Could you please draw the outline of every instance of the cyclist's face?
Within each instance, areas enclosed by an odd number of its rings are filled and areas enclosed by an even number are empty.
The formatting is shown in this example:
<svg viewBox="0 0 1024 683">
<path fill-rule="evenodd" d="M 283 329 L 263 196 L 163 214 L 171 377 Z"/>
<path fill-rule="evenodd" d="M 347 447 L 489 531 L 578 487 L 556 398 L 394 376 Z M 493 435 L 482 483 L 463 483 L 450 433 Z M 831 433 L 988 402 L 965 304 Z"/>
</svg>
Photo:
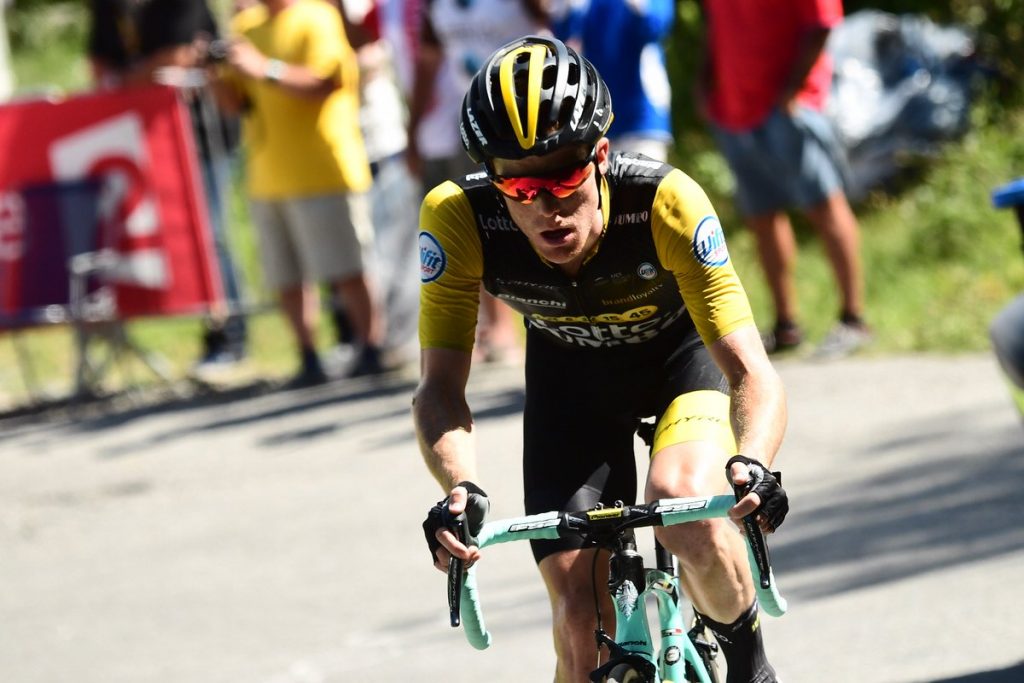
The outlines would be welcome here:
<svg viewBox="0 0 1024 683">
<path fill-rule="evenodd" d="M 598 208 L 599 193 L 597 175 L 590 170 L 576 190 L 561 198 L 544 189 L 535 193 L 531 191 L 529 204 L 502 194 L 512 218 L 540 255 L 550 262 L 562 266 L 572 274 L 576 271 L 599 240 L 603 226 L 602 216 Z M 571 146 L 546 155 L 518 160 L 495 159 L 492 164 L 494 173 L 504 178 L 539 178 L 547 180 L 563 178 L 571 181 L 575 169 L 582 169 L 590 150 Z M 597 164 L 603 175 L 608 166 L 609 142 L 603 137 L 594 148 L 593 164 Z M 523 187 L 542 187 L 543 183 L 524 182 Z M 555 188 L 557 194 L 565 194 L 563 185 Z"/>
</svg>

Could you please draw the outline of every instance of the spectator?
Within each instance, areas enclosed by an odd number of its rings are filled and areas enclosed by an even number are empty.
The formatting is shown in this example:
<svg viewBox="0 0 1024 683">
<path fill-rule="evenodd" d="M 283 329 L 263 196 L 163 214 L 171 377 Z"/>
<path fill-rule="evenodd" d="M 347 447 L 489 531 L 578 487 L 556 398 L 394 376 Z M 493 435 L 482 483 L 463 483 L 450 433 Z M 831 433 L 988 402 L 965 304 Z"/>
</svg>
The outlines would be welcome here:
<svg viewBox="0 0 1024 683">
<path fill-rule="evenodd" d="M 764 340 L 770 353 L 795 348 L 804 340 L 798 321 L 794 275 L 797 246 L 786 209 L 801 208 L 822 238 L 838 284 L 841 303 L 839 320 L 815 352 L 820 357 L 845 355 L 868 343 L 872 335 L 864 320 L 858 225 L 844 192 L 843 157 L 833 130 L 822 112 L 830 87 L 832 66 L 824 47 L 831 28 L 843 19 L 841 0 L 791 0 L 769 3 L 758 0 L 718 0 L 702 3 L 706 21 L 706 64 L 698 80 L 698 99 L 713 125 L 713 133 L 737 180 L 737 205 L 757 239 L 761 260 L 775 306 L 776 323 Z"/>
<path fill-rule="evenodd" d="M 395 74 L 393 49 L 383 34 L 382 19 L 385 3 L 371 0 L 346 0 L 342 3 L 348 34 L 356 48 L 360 69 L 361 101 L 360 121 L 374 182 L 369 194 L 375 235 L 374 268 L 383 306 L 385 334 L 382 349 L 388 366 L 400 366 L 414 361 L 417 353 L 416 328 L 419 295 L 417 234 L 418 230 L 417 206 L 421 193 L 417 180 L 412 177 L 404 160 L 407 143 L 405 102 Z M 345 335 L 347 315 L 343 320 L 335 309 L 335 323 L 341 337 Z"/>
<path fill-rule="evenodd" d="M 278 293 L 283 311 L 296 337 L 301 359 L 300 371 L 287 385 L 292 388 L 322 384 L 328 378 L 316 349 L 315 333 L 319 317 L 318 281 L 327 281 L 344 301 L 360 349 L 346 376 L 376 374 L 383 370 L 380 355 L 383 325 L 364 266 L 373 231 L 367 195 L 372 180 L 359 127 L 358 66 L 336 7 L 318 0 L 265 0 L 238 13 L 232 21 L 233 36 L 218 93 L 225 108 L 245 112 L 243 132 L 247 143 L 247 184 L 251 215 L 259 233 L 264 271 L 268 285 Z"/>
<path fill-rule="evenodd" d="M 444 181 L 481 170 L 464 154 L 458 134 L 459 111 L 463 97 L 473 77 L 493 51 L 505 43 L 527 34 L 547 33 L 549 21 L 543 0 L 423 0 L 422 24 L 415 56 L 415 72 L 410 107 L 408 159 L 411 167 L 420 176 L 425 192 Z M 515 313 L 509 307 L 482 290 L 480 303 L 481 323 L 477 328 L 476 358 L 487 361 L 502 360 L 520 355 Z"/>
<path fill-rule="evenodd" d="M 246 352 L 247 327 L 245 317 L 239 311 L 242 301 L 242 289 L 229 244 L 224 198 L 230 182 L 230 149 L 236 145 L 236 121 L 219 116 L 206 88 L 202 68 L 208 45 L 218 37 L 218 28 L 206 0 L 150 0 L 142 4 L 125 0 L 91 0 L 91 30 L 88 49 L 95 83 L 100 88 L 124 87 L 161 81 L 177 87 L 190 108 L 213 236 L 224 293 L 228 306 L 217 306 L 204 321 L 203 349 L 197 370 L 202 370 L 243 359 Z"/>
<path fill-rule="evenodd" d="M 674 16 L 674 3 L 669 0 L 574 0 L 565 6 L 564 14 L 553 25 L 554 33 L 570 44 L 579 46 L 583 54 L 603 76 L 610 91 L 617 115 L 608 133 L 614 149 L 640 153 L 657 160 L 666 161 L 672 138 L 670 116 L 671 94 L 661 42 L 671 29 Z"/>
</svg>

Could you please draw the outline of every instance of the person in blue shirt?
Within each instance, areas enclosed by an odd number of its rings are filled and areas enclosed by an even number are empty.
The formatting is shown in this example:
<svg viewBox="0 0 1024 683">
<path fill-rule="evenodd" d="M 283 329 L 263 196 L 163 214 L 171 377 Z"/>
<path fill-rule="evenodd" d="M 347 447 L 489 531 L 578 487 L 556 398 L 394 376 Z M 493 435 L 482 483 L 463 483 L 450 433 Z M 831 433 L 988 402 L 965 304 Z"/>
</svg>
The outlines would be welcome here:
<svg viewBox="0 0 1024 683">
<path fill-rule="evenodd" d="M 670 86 L 665 67 L 664 51 L 661 43 L 671 28 L 674 15 L 674 6 L 672 0 L 569 0 L 566 6 L 554 13 L 552 29 L 556 36 L 577 47 L 602 75 L 611 93 L 616 115 L 608 135 L 616 149 L 640 153 L 665 162 L 672 139 L 670 116 Z"/>
</svg>

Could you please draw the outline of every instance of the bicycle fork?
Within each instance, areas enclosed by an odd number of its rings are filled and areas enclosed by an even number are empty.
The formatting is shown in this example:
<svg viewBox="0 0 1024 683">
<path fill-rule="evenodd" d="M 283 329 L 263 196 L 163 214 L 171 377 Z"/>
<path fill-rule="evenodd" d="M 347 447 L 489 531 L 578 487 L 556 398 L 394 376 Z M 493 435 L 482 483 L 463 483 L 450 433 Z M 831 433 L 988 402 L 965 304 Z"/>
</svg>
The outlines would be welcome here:
<svg viewBox="0 0 1024 683">
<path fill-rule="evenodd" d="M 660 623 L 662 627 L 659 666 L 660 680 L 673 683 L 694 680 L 687 675 L 693 674 L 700 683 L 712 683 L 704 662 L 709 661 L 715 656 L 715 645 L 705 640 L 702 635 L 703 625 L 688 633 L 684 626 L 678 578 L 673 574 L 668 574 L 661 570 L 649 570 L 650 589 L 656 597 Z M 704 657 L 698 648 L 705 648 L 708 653 Z"/>
<path fill-rule="evenodd" d="M 677 562 L 674 556 L 655 537 L 655 553 L 658 570 L 649 574 L 649 585 L 657 599 L 659 622 L 662 626 L 659 666 L 661 681 L 669 682 L 698 680 L 702 683 L 713 683 L 708 667 L 717 655 L 717 643 L 709 642 L 706 638 L 703 624 L 698 620 L 688 633 L 684 629 L 681 600 L 682 600 Z"/>
<path fill-rule="evenodd" d="M 643 565 L 643 559 L 636 549 L 635 536 L 630 532 L 621 539 L 610 560 L 608 589 L 613 599 L 616 616 L 616 638 L 612 638 L 599 626 L 595 633 L 598 647 L 607 646 L 610 653 L 609 660 L 590 675 L 592 681 L 602 681 L 612 669 L 621 664 L 628 664 L 644 677 L 643 681 L 656 681 L 657 670 L 653 662 L 653 645 L 646 616 L 644 597 L 648 587 L 646 570 Z"/>
</svg>

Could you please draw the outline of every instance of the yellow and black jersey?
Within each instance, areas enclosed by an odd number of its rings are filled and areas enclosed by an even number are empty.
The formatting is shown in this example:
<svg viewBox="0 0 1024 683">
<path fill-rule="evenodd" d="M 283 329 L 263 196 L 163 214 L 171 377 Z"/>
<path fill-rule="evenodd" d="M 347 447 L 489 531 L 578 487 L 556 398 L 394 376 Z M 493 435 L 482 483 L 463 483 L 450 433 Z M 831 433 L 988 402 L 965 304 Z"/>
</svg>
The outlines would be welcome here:
<svg viewBox="0 0 1024 683">
<path fill-rule="evenodd" d="M 503 198 L 482 172 L 444 183 L 428 193 L 421 210 L 419 244 L 421 263 L 420 343 L 423 348 L 473 349 L 480 282 L 491 293 L 522 314 L 530 327 L 550 333 L 545 336 L 567 347 L 600 348 L 638 346 L 665 334 L 684 335 L 696 328 L 706 345 L 753 321 L 746 295 L 730 261 L 722 226 L 700 185 L 676 168 L 638 155 L 613 152 L 608 173 L 602 177 L 602 203 L 605 225 L 602 240 L 574 278 L 540 257 L 510 217 Z"/>
</svg>

